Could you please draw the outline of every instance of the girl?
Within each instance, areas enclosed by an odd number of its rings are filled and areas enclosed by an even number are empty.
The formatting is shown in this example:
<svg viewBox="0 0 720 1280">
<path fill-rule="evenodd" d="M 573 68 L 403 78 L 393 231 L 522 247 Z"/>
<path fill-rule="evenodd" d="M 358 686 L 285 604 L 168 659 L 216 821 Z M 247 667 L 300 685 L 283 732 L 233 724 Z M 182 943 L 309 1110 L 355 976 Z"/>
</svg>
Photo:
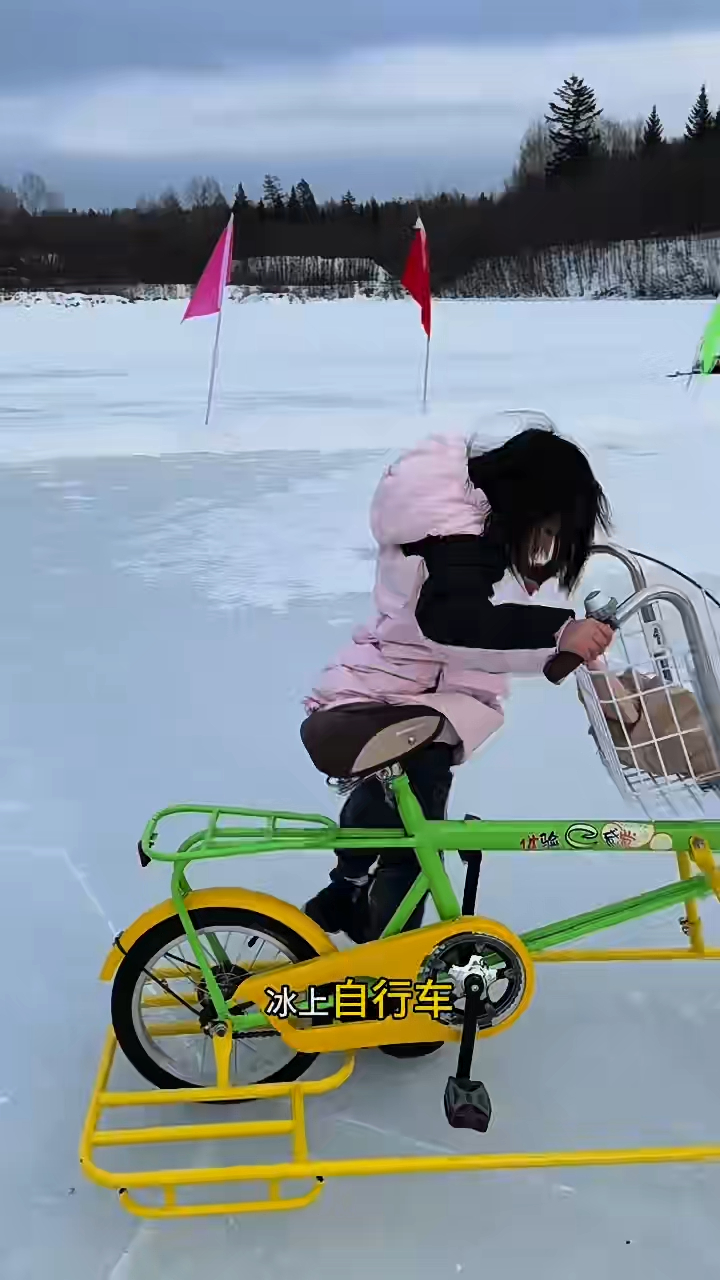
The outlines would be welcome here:
<svg viewBox="0 0 720 1280">
<path fill-rule="evenodd" d="M 379 549 L 374 598 L 379 616 L 372 627 L 357 631 L 350 646 L 325 670 L 305 705 L 309 715 L 300 732 L 312 759 L 323 772 L 339 774 L 328 762 L 341 758 L 361 760 L 369 722 L 375 717 L 378 738 L 412 716 L 418 724 L 422 711 L 443 715 L 441 732 L 402 761 L 426 818 L 444 819 L 454 765 L 464 761 L 502 725 L 507 673 L 541 674 L 557 651 L 568 651 L 587 663 L 599 658 L 613 638 L 611 628 L 592 620 L 575 621 L 572 609 L 493 601 L 494 590 L 509 569 L 529 598 L 550 578 L 569 593 L 581 574 L 596 532 L 610 530 L 608 502 L 582 451 L 557 433 L 548 419 L 537 420 L 500 446 L 482 451 L 470 439 L 438 437 L 423 442 L 386 471 L 371 505 L 371 527 Z M 328 933 L 344 932 L 357 943 L 379 937 L 418 874 L 417 859 L 409 850 L 339 855 L 328 885 L 306 904 L 304 911 Z M 356 766 L 353 788 L 340 816 L 340 825 L 378 829 L 402 825 L 379 780 Z M 421 902 L 405 928 L 420 927 L 424 906 Z M 355 747 L 337 750 L 343 739 Z"/>
</svg>

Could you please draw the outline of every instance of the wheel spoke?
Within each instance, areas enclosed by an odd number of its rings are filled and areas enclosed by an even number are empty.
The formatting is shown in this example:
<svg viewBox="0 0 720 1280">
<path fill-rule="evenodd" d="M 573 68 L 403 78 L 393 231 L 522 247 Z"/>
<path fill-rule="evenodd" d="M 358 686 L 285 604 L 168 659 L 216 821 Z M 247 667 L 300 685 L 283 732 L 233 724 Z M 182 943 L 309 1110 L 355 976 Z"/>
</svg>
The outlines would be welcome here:
<svg viewBox="0 0 720 1280">
<path fill-rule="evenodd" d="M 170 952 L 166 952 L 166 958 L 171 960 L 176 963 L 180 963 L 195 969 L 199 972 L 201 972 L 199 965 L 194 961 L 189 961 L 182 957 L 176 957 Z"/>
<path fill-rule="evenodd" d="M 187 937 L 182 935 L 168 941 L 147 964 L 137 979 L 132 998 L 132 1024 L 143 1053 L 163 1072 L 183 1083 L 194 1085 L 213 1085 L 215 1081 L 215 1057 L 209 1052 L 208 1037 L 203 1028 L 201 1014 L 214 1015 L 212 1001 Z M 296 963 L 298 959 L 279 938 L 263 932 L 254 921 L 251 927 L 230 925 L 227 919 L 206 927 L 196 925 L 200 948 L 226 999 L 230 999 L 252 969 L 264 961 L 268 967 Z M 269 1028 L 266 1035 L 262 1030 L 234 1035 L 230 1063 L 231 1083 L 235 1085 L 251 1084 L 281 1074 L 298 1057 L 297 1051 L 286 1045 L 278 1033 Z M 221 962 L 210 952 L 210 935 L 217 951 L 226 958 Z M 242 1011 L 255 1010 L 255 1005 L 245 1004 Z M 187 984 L 189 991 L 179 994 Z"/>
</svg>

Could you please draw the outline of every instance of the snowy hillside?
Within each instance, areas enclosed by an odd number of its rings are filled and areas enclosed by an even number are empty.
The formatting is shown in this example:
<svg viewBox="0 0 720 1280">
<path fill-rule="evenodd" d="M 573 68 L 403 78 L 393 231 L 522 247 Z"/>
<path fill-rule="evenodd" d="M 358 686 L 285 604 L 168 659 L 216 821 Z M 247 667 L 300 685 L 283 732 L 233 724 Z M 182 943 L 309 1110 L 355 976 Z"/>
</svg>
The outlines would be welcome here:
<svg viewBox="0 0 720 1280">
<path fill-rule="evenodd" d="M 543 298 L 702 299 L 715 297 L 720 291 L 720 236 L 558 247 L 521 256 L 480 259 L 470 271 L 439 289 L 438 295 L 449 298 Z M 405 295 L 400 281 L 371 259 L 278 256 L 235 260 L 231 298 L 284 296 L 297 300 L 358 298 L 397 299 Z M 89 293 L 0 289 L 0 304 L 30 305 L 43 298 L 62 305 L 78 306 L 85 297 L 97 305 L 110 297 L 132 302 L 187 299 L 192 291 L 190 285 L 140 285 L 102 288 Z"/>
<path fill-rule="evenodd" d="M 305 296 L 346 297 L 357 296 L 389 297 L 400 292 L 400 285 L 386 271 L 371 259 L 304 257 L 264 257 L 235 261 L 233 273 L 233 283 L 261 292 L 300 294 Z"/>
<path fill-rule="evenodd" d="M 484 259 L 446 291 L 448 296 L 465 297 L 630 298 L 667 299 L 715 297 L 720 291 L 720 236 L 619 242 L 606 245 L 584 245 L 560 247 L 516 257 Z"/>
<path fill-rule="evenodd" d="M 233 270 L 233 282 L 228 295 L 237 299 L 249 296 L 286 296 L 305 300 L 313 298 L 333 299 L 359 297 L 392 298 L 401 296 L 403 291 L 399 281 L 370 259 L 277 256 L 235 260 Z M 192 286 L 183 284 L 171 285 L 143 285 L 106 287 L 83 293 L 75 291 L 33 291 L 5 288 L 0 291 L 0 305 L 6 302 L 26 306 L 45 299 L 59 305 L 78 306 L 85 300 L 96 306 L 109 299 L 120 299 L 130 302 L 187 299 L 192 292 Z"/>
</svg>

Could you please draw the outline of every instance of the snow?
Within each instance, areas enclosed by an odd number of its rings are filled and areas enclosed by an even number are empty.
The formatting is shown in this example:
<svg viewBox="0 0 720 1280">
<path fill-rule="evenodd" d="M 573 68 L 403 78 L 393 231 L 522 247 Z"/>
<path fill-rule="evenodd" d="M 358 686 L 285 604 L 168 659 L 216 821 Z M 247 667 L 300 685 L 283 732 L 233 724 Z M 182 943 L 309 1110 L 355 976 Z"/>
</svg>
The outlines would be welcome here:
<svg viewBox="0 0 720 1280">
<path fill-rule="evenodd" d="M 4 1280 L 145 1280 L 211 1273 L 268 1277 L 478 1276 L 491 1269 L 512 1280 L 532 1266 L 539 1279 L 673 1280 L 687 1267 L 700 1279 L 717 1275 L 716 1211 L 720 1170 L 713 1166 L 531 1172 L 331 1182 L 318 1205 L 300 1213 L 154 1226 L 124 1216 L 113 1196 L 85 1182 L 77 1163 L 77 1141 L 108 1018 L 108 991 L 96 978 L 113 933 L 168 893 L 166 872 L 139 868 L 134 847 L 147 815 L 168 802 L 195 800 L 333 812 L 334 798 L 304 757 L 298 736 L 302 697 L 316 672 L 367 612 L 372 567 L 366 508 L 376 478 L 397 449 L 432 431 L 501 431 L 495 411 L 520 405 L 541 408 L 586 447 L 614 505 L 617 540 L 667 559 L 718 589 L 716 483 L 720 458 L 720 379 L 685 386 L 664 377 L 691 359 L 709 307 L 705 303 L 447 302 L 436 306 L 429 411 L 421 413 L 422 336 L 415 305 L 367 300 L 290 305 L 282 300 L 232 304 L 225 315 L 217 411 L 207 431 L 202 419 L 213 322 L 180 326 L 183 301 L 87 304 L 0 305 L 0 489 L 3 616 L 0 626 L 1 1006 L 0 1103 L 0 1274 Z M 486 1149 L 716 1140 L 720 1001 L 714 966 L 540 968 L 538 997 L 517 1027 L 483 1045 L 476 1064 L 496 1107 Z M 574 689 L 518 681 L 502 736 L 456 776 L 452 813 L 537 818 L 623 816 L 627 813 L 593 754 Z M 446 1127 L 441 1095 L 453 1056 L 448 1052 L 409 1064 L 366 1052 L 347 1085 L 312 1108 L 311 1144 L 333 1156 L 476 1149 L 476 1137 Z M 520 931 L 673 878 L 667 857 L 561 856 L 486 858 L 481 884 L 483 911 Z M 299 904 L 325 876 L 328 859 L 311 854 L 224 865 L 220 879 L 276 892 Z M 654 918 L 617 932 L 617 944 L 677 944 L 676 921 Z M 720 936 L 712 903 L 705 910 L 708 937 Z M 603 579 L 613 590 L 625 582 L 606 565 Z"/>
</svg>

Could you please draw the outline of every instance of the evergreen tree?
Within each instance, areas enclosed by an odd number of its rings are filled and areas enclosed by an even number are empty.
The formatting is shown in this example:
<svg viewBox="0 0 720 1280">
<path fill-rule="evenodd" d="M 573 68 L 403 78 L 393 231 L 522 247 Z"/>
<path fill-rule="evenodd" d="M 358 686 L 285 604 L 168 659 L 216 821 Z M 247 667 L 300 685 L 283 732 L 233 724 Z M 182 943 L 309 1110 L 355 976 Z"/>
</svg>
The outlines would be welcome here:
<svg viewBox="0 0 720 1280">
<path fill-rule="evenodd" d="M 282 186 L 278 177 L 274 175 L 266 174 L 263 183 L 263 197 L 266 209 L 272 209 L 274 217 L 283 217 L 285 209 L 285 198 L 282 190 Z"/>
<path fill-rule="evenodd" d="M 242 182 L 239 182 L 233 200 L 233 213 L 237 216 L 250 205 Z"/>
<path fill-rule="evenodd" d="M 551 149 L 546 172 L 551 175 L 574 170 L 591 156 L 597 137 L 596 122 L 602 112 L 597 107 L 594 91 L 580 78 L 574 75 L 566 79 L 556 93 L 559 102 L 552 101 L 549 105 L 550 114 L 545 116 Z"/>
<path fill-rule="evenodd" d="M 343 213 L 350 216 L 356 214 L 357 208 L 355 198 L 352 192 L 349 190 L 341 197 L 341 209 Z"/>
<path fill-rule="evenodd" d="M 301 220 L 302 216 L 302 207 L 297 192 L 296 188 L 293 184 L 287 202 L 287 214 L 290 221 L 297 222 Z"/>
<path fill-rule="evenodd" d="M 317 203 L 309 183 L 305 179 L 301 179 L 298 183 L 296 189 L 298 199 L 304 215 L 309 220 L 315 220 L 318 216 L 318 210 Z"/>
<path fill-rule="evenodd" d="M 370 200 L 370 211 L 372 224 L 375 226 L 379 225 L 380 219 L 380 209 L 378 203 L 374 197 Z"/>
<path fill-rule="evenodd" d="M 261 199 L 258 203 L 257 208 L 258 220 L 263 223 L 266 219 L 266 208 L 263 200 Z"/>
<path fill-rule="evenodd" d="M 717 112 L 715 117 L 714 126 L 716 130 L 720 130 L 720 107 Z"/>
<path fill-rule="evenodd" d="M 643 149 L 648 150 L 653 149 L 664 142 L 663 127 L 655 104 L 652 110 L 645 123 L 642 138 L 642 143 Z"/>
<path fill-rule="evenodd" d="M 272 205 L 274 199 L 281 191 L 281 186 L 279 178 L 270 174 L 266 174 L 263 181 L 263 199 L 266 204 Z"/>
<path fill-rule="evenodd" d="M 685 131 L 685 138 L 694 141 L 702 140 L 712 131 L 715 121 L 710 108 L 705 84 L 703 84 L 697 99 L 689 115 Z"/>
</svg>

